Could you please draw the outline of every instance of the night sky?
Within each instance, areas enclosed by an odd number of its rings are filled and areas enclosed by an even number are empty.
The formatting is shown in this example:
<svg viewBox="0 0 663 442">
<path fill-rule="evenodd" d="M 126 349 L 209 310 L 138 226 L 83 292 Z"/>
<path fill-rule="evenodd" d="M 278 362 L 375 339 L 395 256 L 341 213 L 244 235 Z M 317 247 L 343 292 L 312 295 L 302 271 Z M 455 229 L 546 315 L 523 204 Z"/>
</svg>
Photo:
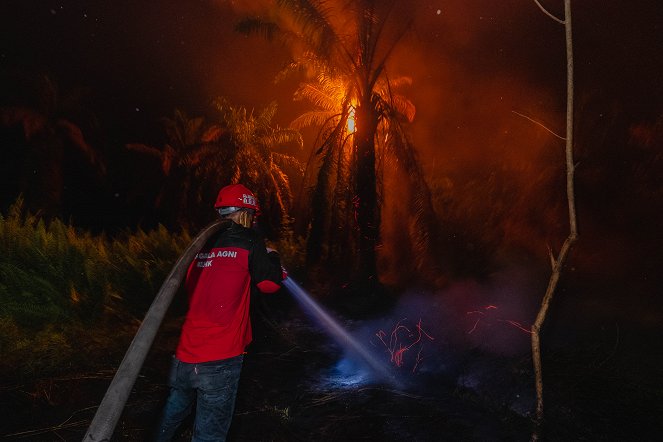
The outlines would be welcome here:
<svg viewBox="0 0 663 442">
<path fill-rule="evenodd" d="M 20 1 L 2 3 L 2 68 L 16 75 L 42 71 L 55 78 L 61 89 L 80 87 L 86 88 L 89 104 L 112 130 L 136 141 L 152 130 L 158 118 L 171 115 L 175 106 L 195 115 L 208 111 L 210 100 L 222 94 L 234 102 L 250 106 L 266 104 L 276 96 L 266 87 L 256 85 L 269 85 L 278 65 L 267 43 L 255 40 L 250 41 L 232 31 L 236 19 L 228 5 L 217 6 L 209 2 L 149 1 L 145 2 L 67 1 L 60 2 Z"/>
<path fill-rule="evenodd" d="M 259 2 L 150 0 L 144 1 L 26 1 L 2 1 L 0 60 L 2 71 L 17 75 L 45 72 L 52 76 L 62 88 L 87 87 L 91 106 L 115 130 L 126 130 L 129 137 L 138 138 L 161 116 L 170 115 L 176 106 L 195 114 L 208 112 L 210 99 L 224 95 L 237 104 L 254 108 L 278 98 L 282 110 L 278 118 L 284 126 L 293 118 L 291 95 L 295 83 L 274 85 L 273 76 L 287 60 L 287 54 L 276 45 L 234 33 L 233 26 L 242 15 L 264 12 Z M 514 125 L 512 109 L 533 115 L 558 129 L 564 125 L 559 115 L 564 105 L 564 52 L 563 27 L 544 16 L 532 1 L 418 1 L 410 2 L 417 12 L 413 36 L 404 44 L 392 70 L 412 76 L 414 81 L 411 95 L 418 108 L 418 128 L 422 137 L 447 137 L 446 144 L 458 143 L 449 127 L 485 125 L 490 120 Z M 578 95 L 599 89 L 628 108 L 634 119 L 653 119 L 660 113 L 663 101 L 660 52 L 663 10 L 656 0 L 628 2 L 574 1 L 574 21 Z M 561 17 L 562 1 L 547 1 L 543 3 Z"/>
</svg>

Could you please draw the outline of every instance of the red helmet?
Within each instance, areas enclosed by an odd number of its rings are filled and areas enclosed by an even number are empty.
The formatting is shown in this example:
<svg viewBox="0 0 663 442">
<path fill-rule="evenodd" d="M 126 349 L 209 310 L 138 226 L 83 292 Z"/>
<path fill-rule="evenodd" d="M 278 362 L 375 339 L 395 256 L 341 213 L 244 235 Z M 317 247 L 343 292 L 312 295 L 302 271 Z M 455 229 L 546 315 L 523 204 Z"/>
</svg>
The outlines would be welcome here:
<svg viewBox="0 0 663 442">
<path fill-rule="evenodd" d="M 223 187 L 219 192 L 214 207 L 215 209 L 224 208 L 234 208 L 229 213 L 240 208 L 252 209 L 257 212 L 259 208 L 256 197 L 251 191 L 241 184 L 234 184 Z"/>
</svg>

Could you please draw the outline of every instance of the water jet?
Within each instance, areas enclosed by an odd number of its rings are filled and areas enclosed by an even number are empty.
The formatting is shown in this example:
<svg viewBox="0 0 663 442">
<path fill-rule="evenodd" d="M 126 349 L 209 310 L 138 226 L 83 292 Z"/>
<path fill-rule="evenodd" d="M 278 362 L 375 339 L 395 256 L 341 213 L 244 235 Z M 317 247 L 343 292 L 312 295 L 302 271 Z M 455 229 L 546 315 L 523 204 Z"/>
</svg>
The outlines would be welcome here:
<svg viewBox="0 0 663 442">
<path fill-rule="evenodd" d="M 357 364 L 357 369 L 362 368 L 368 371 L 373 378 L 378 381 L 387 383 L 394 387 L 400 387 L 400 384 L 393 374 L 384 363 L 379 360 L 371 351 L 363 345 L 344 327 L 323 308 L 319 303 L 314 300 L 310 294 L 288 276 L 282 283 L 290 292 L 303 308 L 345 352 L 345 359 L 350 359 Z"/>
</svg>

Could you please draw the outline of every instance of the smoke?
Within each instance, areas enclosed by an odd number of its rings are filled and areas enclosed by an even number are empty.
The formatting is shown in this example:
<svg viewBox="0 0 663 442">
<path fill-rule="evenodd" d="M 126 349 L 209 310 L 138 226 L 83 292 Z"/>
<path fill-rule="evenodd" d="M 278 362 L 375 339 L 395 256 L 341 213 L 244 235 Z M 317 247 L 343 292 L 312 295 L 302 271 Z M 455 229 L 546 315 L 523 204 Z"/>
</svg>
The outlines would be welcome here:
<svg viewBox="0 0 663 442">
<path fill-rule="evenodd" d="M 533 408 L 533 391 L 530 358 L 530 334 L 528 330 L 537 312 L 534 293 L 542 294 L 546 283 L 540 272 L 523 263 L 510 265 L 486 281 L 465 280 L 455 282 L 445 289 L 433 292 L 412 290 L 402 295 L 399 302 L 392 311 L 380 318 L 350 324 L 352 336 L 366 347 L 376 362 L 385 365 L 403 388 L 431 394 L 443 384 L 452 384 L 475 391 L 526 416 Z M 346 353 L 337 362 L 324 380 L 328 385 L 343 388 L 375 382 L 375 378 L 367 375 L 351 353 Z"/>
<path fill-rule="evenodd" d="M 529 352 L 530 340 L 529 330 L 538 309 L 537 301 L 545 288 L 545 281 L 540 271 L 522 266 L 512 265 L 484 281 L 468 280 L 456 281 L 444 289 L 434 292 L 412 290 L 402 295 L 399 302 L 389 314 L 377 320 L 362 323 L 359 333 L 375 347 L 380 348 L 387 356 L 388 352 L 378 335 L 381 330 L 389 336 L 399 324 L 410 328 L 409 339 L 419 337 L 417 326 L 433 339 L 421 337 L 422 349 L 420 366 L 412 371 L 437 371 L 457 361 L 450 360 L 456 353 L 478 350 L 492 354 L 510 356 Z M 402 341 L 405 346 L 408 340 L 403 335 Z M 405 369 L 415 368 L 411 365 Z"/>
<path fill-rule="evenodd" d="M 564 142 L 550 132 L 564 135 L 565 72 L 564 43 L 561 33 L 554 34 L 555 24 L 535 7 L 531 8 L 521 2 L 451 2 L 421 5 L 417 11 L 415 33 L 400 46 L 389 67 L 392 76 L 407 75 L 413 77 L 413 86 L 406 93 L 413 101 L 417 110 L 411 133 L 433 195 L 442 236 L 462 235 L 472 247 L 488 243 L 492 248 L 519 247 L 543 258 L 547 244 L 556 244 L 565 234 Z M 398 232 L 401 218 L 383 218 L 385 232 Z M 385 193 L 394 194 L 398 189 L 390 188 Z"/>
<path fill-rule="evenodd" d="M 511 262 L 502 271 L 483 281 L 469 280 L 456 281 L 443 290 L 429 291 L 412 289 L 401 295 L 397 304 L 390 312 L 379 318 L 350 324 L 351 332 L 358 342 L 369 348 L 378 362 L 405 376 L 415 375 L 420 373 L 453 374 L 465 358 L 472 352 L 511 357 L 528 354 L 530 346 L 530 327 L 535 318 L 538 307 L 537 301 L 544 290 L 546 281 L 543 273 L 524 263 L 515 264 Z"/>
</svg>

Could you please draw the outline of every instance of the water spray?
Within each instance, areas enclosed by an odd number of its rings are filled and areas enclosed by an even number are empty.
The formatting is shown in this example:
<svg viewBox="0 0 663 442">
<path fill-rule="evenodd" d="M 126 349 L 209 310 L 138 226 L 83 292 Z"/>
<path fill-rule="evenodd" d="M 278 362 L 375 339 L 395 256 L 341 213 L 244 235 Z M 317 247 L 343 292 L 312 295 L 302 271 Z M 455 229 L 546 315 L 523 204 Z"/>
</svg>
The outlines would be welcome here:
<svg viewBox="0 0 663 442">
<path fill-rule="evenodd" d="M 351 355 L 356 357 L 375 377 L 381 381 L 386 382 L 396 387 L 400 387 L 399 383 L 394 377 L 392 373 L 366 348 L 356 339 L 335 319 L 328 313 L 305 290 L 289 277 L 286 277 L 282 283 L 305 310 L 310 315 L 322 326 L 329 336 L 333 338 L 336 342 L 339 345 Z"/>
</svg>

